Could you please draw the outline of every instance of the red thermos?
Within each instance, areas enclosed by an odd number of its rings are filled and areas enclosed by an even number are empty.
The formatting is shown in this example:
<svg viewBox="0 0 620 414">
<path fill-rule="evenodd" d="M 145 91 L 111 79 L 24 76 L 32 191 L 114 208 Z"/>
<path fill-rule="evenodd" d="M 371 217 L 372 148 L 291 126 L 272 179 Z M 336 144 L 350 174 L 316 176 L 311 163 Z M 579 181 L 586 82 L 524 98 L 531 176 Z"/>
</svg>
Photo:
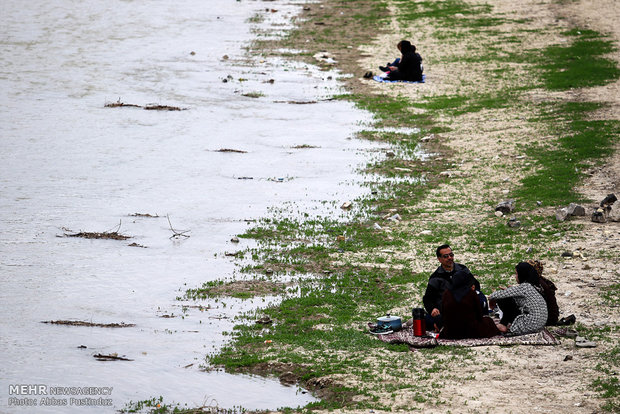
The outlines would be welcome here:
<svg viewBox="0 0 620 414">
<path fill-rule="evenodd" d="M 419 337 L 426 335 L 425 314 L 425 310 L 422 308 L 414 308 L 412 311 L 414 336 Z"/>
</svg>

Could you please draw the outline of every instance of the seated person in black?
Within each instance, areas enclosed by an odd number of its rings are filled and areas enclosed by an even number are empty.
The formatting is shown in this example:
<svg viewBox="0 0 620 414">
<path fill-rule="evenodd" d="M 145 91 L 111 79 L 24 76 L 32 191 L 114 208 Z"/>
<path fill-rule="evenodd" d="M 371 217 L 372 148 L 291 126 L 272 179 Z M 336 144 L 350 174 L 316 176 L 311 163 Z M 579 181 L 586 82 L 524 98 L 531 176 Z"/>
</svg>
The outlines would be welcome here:
<svg viewBox="0 0 620 414">
<path fill-rule="evenodd" d="M 400 60 L 397 59 L 394 63 L 386 68 L 381 67 L 382 70 L 387 68 L 387 79 L 392 80 L 422 81 L 422 73 L 423 69 L 421 56 L 416 51 L 416 47 L 406 40 L 403 40 L 396 45 L 402 54 Z"/>
<path fill-rule="evenodd" d="M 442 302 L 442 314 L 443 328 L 439 336 L 445 339 L 486 338 L 495 336 L 500 334 L 499 330 L 492 319 L 485 315 L 478 296 L 475 291 L 474 280 L 473 276 L 469 273 L 462 271 L 458 271 L 453 275 L 451 286 L 444 292 Z"/>
<path fill-rule="evenodd" d="M 452 277 L 456 272 L 461 271 L 471 275 L 471 273 L 467 267 L 461 264 L 454 262 L 454 253 L 449 245 L 445 244 L 440 246 L 436 249 L 436 253 L 438 260 L 441 264 L 430 277 L 423 299 L 424 307 L 427 312 L 426 319 L 426 325 L 429 330 L 434 328 L 438 332 L 443 325 L 441 313 L 442 305 L 442 298 L 444 293 L 450 286 L 452 282 Z M 480 284 L 472 275 L 474 285 L 479 297 L 484 312 L 488 315 L 488 305 L 485 296 L 480 291 Z"/>
</svg>

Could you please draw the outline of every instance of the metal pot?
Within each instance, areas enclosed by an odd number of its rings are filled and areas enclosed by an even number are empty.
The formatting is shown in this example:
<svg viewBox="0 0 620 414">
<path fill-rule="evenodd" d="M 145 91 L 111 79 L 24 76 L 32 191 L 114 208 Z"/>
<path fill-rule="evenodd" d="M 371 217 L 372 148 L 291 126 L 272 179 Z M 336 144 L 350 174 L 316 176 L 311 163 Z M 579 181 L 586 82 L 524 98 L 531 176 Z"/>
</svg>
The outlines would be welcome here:
<svg viewBox="0 0 620 414">
<path fill-rule="evenodd" d="M 384 327 L 392 329 L 393 331 L 397 331 L 402 329 L 402 323 L 401 318 L 393 316 L 390 316 L 388 313 L 386 316 L 380 317 L 377 320 L 377 327 Z"/>
</svg>

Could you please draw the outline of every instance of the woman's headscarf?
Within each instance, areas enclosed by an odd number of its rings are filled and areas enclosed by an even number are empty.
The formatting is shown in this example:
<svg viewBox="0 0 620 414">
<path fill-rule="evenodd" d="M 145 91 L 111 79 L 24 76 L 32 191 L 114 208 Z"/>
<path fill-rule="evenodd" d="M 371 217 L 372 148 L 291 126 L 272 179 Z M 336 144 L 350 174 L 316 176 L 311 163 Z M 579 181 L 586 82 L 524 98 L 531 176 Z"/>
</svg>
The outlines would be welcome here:
<svg viewBox="0 0 620 414">
<path fill-rule="evenodd" d="M 530 259 L 525 262 L 529 264 L 535 269 L 539 276 L 540 277 L 542 277 L 543 271 L 543 264 L 539 261 Z"/>
<path fill-rule="evenodd" d="M 452 281 L 451 285 L 449 289 L 456 301 L 460 303 L 464 297 L 471 289 L 474 284 L 474 279 L 472 275 L 463 271 L 457 271 L 452 277 Z"/>
<path fill-rule="evenodd" d="M 405 40 L 401 40 L 398 45 L 400 50 L 403 55 L 411 51 L 412 51 L 413 46 L 412 45 L 409 41 Z"/>
<path fill-rule="evenodd" d="M 528 283 L 535 287 L 540 287 L 540 279 L 539 281 L 540 276 L 536 270 L 533 266 L 526 262 L 521 262 L 516 266 L 516 270 L 518 277 L 518 284 L 524 283 Z"/>
</svg>

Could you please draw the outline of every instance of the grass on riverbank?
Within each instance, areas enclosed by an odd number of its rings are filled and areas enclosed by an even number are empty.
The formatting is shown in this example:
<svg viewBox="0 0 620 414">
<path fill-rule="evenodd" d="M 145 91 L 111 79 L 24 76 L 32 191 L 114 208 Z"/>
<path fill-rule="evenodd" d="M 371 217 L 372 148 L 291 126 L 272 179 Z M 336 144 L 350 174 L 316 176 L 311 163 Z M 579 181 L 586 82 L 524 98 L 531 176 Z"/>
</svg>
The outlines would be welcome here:
<svg viewBox="0 0 620 414">
<path fill-rule="evenodd" d="M 259 247 L 246 252 L 256 263 L 243 270 L 262 275 L 268 267 L 276 281 L 281 274 L 292 278 L 296 286 L 279 305 L 260 310 L 260 315 L 268 315 L 275 323 L 269 326 L 251 323 L 259 313 L 240 315 L 232 343 L 207 358 L 208 364 L 236 371 L 276 375 L 291 375 L 323 399 L 307 409 L 334 408 L 419 409 L 428 404 L 442 405 L 447 401 L 435 398 L 445 383 L 465 383 L 473 378 L 450 373 L 450 364 L 464 364 L 473 358 L 471 350 L 435 349 L 413 353 L 403 346 L 385 344 L 366 334 L 365 323 L 388 311 L 403 316 L 420 298 L 430 271 L 415 273 L 409 262 L 396 253 L 410 251 L 415 256 L 427 257 L 432 246 L 447 241 L 459 241 L 460 253 L 486 257 L 471 268 L 482 276 L 486 291 L 506 282 L 506 276 L 517 262 L 525 258 L 558 256 L 548 246 L 576 229 L 573 223 L 561 223 L 535 209 L 537 200 L 545 206 L 562 206 L 581 197 L 573 191 L 585 169 L 605 159 L 620 131 L 618 122 L 593 120 L 590 115 L 601 106 L 588 102 L 544 101 L 534 106 L 527 103 L 527 93 L 536 90 L 553 91 L 604 84 L 618 78 L 617 66 L 606 57 L 612 45 L 598 33 L 576 30 L 563 33 L 567 46 L 551 46 L 525 55 L 507 51 L 507 39 L 511 50 L 525 50 L 524 40 L 517 33 L 498 30 L 504 24 L 516 25 L 518 33 L 528 31 L 528 20 L 519 21 L 494 14 L 491 4 L 471 5 L 461 1 L 450 0 L 441 2 L 394 2 L 401 25 L 420 18 L 435 38 L 452 45 L 454 50 L 465 49 L 464 45 L 474 45 L 485 53 L 470 53 L 467 62 L 484 70 L 489 82 L 503 82 L 504 87 L 489 92 L 466 88 L 455 94 L 427 96 L 415 103 L 405 96 L 396 97 L 359 86 L 357 78 L 346 82 L 354 93 L 346 98 L 377 115 L 377 127 L 394 126 L 420 129 L 420 133 L 390 134 L 372 129 L 361 133 L 363 138 L 390 142 L 396 156 L 369 166 L 369 171 L 398 180 L 379 179 L 367 183 L 374 191 L 371 197 L 355 200 L 350 221 L 342 222 L 325 217 L 300 220 L 276 217 L 266 218 L 242 236 L 257 239 Z M 507 228 L 505 219 L 473 211 L 471 221 L 459 223 L 442 221 L 442 214 L 481 208 L 473 202 L 450 202 L 430 207 L 420 206 L 432 191 L 449 181 L 456 192 L 475 177 L 449 177 L 440 173 L 451 166 L 442 138 L 460 134 L 458 119 L 482 111 L 522 111 L 545 139 L 518 142 L 530 165 L 518 165 L 523 177 L 510 194 L 519 201 L 521 228 Z M 325 48 L 338 56 L 346 72 L 359 73 L 355 63 L 355 46 L 367 42 L 367 33 L 380 33 L 388 21 L 386 2 L 329 0 L 323 9 L 313 5 L 300 29 L 282 41 L 284 46 L 307 49 L 306 58 Z M 618 382 L 603 376 L 595 384 L 609 409 L 617 408 Z M 442 154 L 424 162 L 410 157 L 422 137 L 436 135 L 425 144 L 430 152 Z M 617 347 L 603 369 L 617 366 Z M 588 70 L 598 75 L 585 77 L 578 71 L 587 60 Z M 530 78 L 523 80 L 516 71 L 526 65 Z M 405 225 L 385 219 L 398 213 Z M 600 329 L 589 333 L 604 341 L 605 333 Z M 502 173 L 514 166 L 497 164 Z M 457 54 L 443 57 L 446 61 L 459 59 Z M 431 234 L 420 233 L 420 221 Z M 495 201 L 486 199 L 487 208 Z"/>
</svg>

